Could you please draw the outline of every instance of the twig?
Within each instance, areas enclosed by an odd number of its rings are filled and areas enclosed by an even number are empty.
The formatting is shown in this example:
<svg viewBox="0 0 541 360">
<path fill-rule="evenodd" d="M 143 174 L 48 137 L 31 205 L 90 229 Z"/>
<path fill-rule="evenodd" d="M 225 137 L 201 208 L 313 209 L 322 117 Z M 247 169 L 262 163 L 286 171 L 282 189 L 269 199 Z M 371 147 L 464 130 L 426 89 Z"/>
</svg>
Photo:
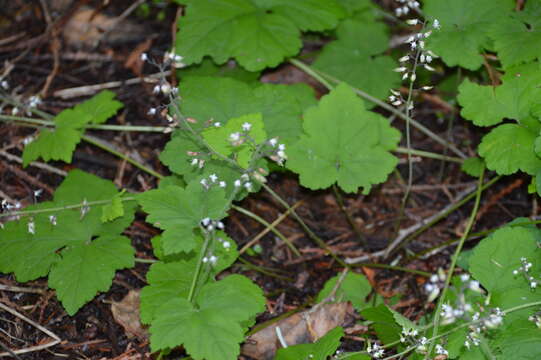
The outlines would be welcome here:
<svg viewBox="0 0 541 360">
<path fill-rule="evenodd" d="M 28 165 L 32 166 L 51 172 L 64 177 L 67 176 L 67 172 L 56 168 L 47 164 L 39 162 L 32 162 Z M 0 155 L 5 157 L 6 158 L 11 161 L 14 161 L 20 164 L 22 164 L 23 163 L 22 158 L 19 157 L 2 150 L 0 150 Z"/>
<path fill-rule="evenodd" d="M 43 294 L 46 290 L 47 289 L 35 288 L 31 288 L 15 286 L 6 285 L 0 284 L 0 290 L 4 291 L 17 292 L 28 293 L 32 293 Z"/>
<path fill-rule="evenodd" d="M 248 211 L 238 206 L 233 205 L 232 208 L 264 224 L 267 227 L 257 235 L 240 249 L 239 255 L 243 254 L 245 251 L 251 247 L 270 231 L 273 231 L 277 236 L 285 242 L 288 246 L 297 256 L 301 256 L 301 255 L 297 248 L 283 235 L 275 227 L 284 220 L 290 214 L 292 210 L 296 209 L 302 202 L 301 200 L 295 204 L 283 214 L 282 214 L 274 221 L 270 224 L 263 219 L 258 216 L 252 213 L 248 214 Z M 264 223 L 260 221 L 263 220 Z"/>
<path fill-rule="evenodd" d="M 35 327 L 53 339 L 54 341 L 45 344 L 39 345 L 17 350 L 12 350 L 13 353 L 18 354 L 28 353 L 45 349 L 55 345 L 61 342 L 61 339 L 55 334 L 49 330 L 15 310 L 0 302 L 0 308 L 5 311 L 21 319 L 26 322 Z M 7 356 L 12 356 L 9 351 L 8 352 L 0 353 L 0 357 Z"/>
<path fill-rule="evenodd" d="M 166 71 L 153 74 L 143 78 L 132 78 L 127 80 L 121 81 L 114 81 L 100 84 L 83 86 L 64 89 L 53 92 L 53 96 L 63 98 L 61 99 L 66 99 L 88 95 L 94 94 L 101 90 L 105 89 L 109 89 L 119 87 L 125 85 L 131 85 L 138 84 L 142 82 L 146 82 L 153 83 L 157 81 L 161 78 L 165 76 L 169 76 L 171 73 L 171 71 Z"/>
</svg>

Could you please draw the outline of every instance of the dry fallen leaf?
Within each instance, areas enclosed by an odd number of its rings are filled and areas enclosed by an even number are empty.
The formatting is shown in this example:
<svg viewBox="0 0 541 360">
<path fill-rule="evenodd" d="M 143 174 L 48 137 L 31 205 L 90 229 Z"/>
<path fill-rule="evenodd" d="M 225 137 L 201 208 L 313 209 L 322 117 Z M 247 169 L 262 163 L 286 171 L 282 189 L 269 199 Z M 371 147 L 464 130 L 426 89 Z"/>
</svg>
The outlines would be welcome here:
<svg viewBox="0 0 541 360">
<path fill-rule="evenodd" d="M 140 294 L 140 290 L 130 290 L 128 294 L 119 302 L 112 302 L 111 307 L 111 311 L 116 322 L 124 328 L 128 337 L 132 337 L 135 336 L 139 338 L 145 338 L 149 336 L 147 330 L 142 327 L 140 320 L 139 314 Z"/>
<path fill-rule="evenodd" d="M 250 336 L 246 341 L 242 348 L 242 353 L 253 358 L 265 360 L 273 359 L 276 352 L 281 346 L 277 336 L 277 327 L 279 327 L 285 341 L 287 345 L 294 345 L 304 343 L 310 343 L 317 340 L 334 328 L 343 324 L 346 314 L 353 311 L 350 304 L 346 302 L 331 304 L 325 304 L 303 312 L 295 314 L 287 318 L 281 320 Z"/>
</svg>

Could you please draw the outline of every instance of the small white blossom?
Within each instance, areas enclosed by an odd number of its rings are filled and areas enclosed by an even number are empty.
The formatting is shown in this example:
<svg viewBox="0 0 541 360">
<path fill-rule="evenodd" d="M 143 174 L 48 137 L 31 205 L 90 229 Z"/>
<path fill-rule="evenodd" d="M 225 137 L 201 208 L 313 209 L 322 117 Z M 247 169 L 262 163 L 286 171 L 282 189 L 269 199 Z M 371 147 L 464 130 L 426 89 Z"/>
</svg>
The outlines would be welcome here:
<svg viewBox="0 0 541 360">
<path fill-rule="evenodd" d="M 153 107 L 152 107 L 148 110 L 147 115 L 155 115 L 157 113 L 157 109 Z"/>
<path fill-rule="evenodd" d="M 207 217 L 201 220 L 202 225 L 206 227 L 211 223 L 211 219 Z"/>
<path fill-rule="evenodd" d="M 208 185 L 207 179 L 201 179 L 200 182 L 201 185 L 205 187 L 209 186 Z"/>
<path fill-rule="evenodd" d="M 229 247 L 231 246 L 230 242 L 226 241 L 225 240 L 222 244 L 225 249 L 231 248 Z"/>
<path fill-rule="evenodd" d="M 269 145 L 272 145 L 270 146 L 275 147 L 277 144 L 277 140 L 278 142 L 277 138 L 273 138 L 269 140 Z"/>
<path fill-rule="evenodd" d="M 241 181 L 237 179 L 237 180 L 234 181 L 234 186 L 236 187 L 240 187 L 241 185 Z"/>
<path fill-rule="evenodd" d="M 249 191 L 253 190 L 252 189 L 252 183 L 250 182 L 246 182 L 244 185 L 245 189 Z"/>
<path fill-rule="evenodd" d="M 410 19 L 405 22 L 409 25 L 416 25 L 420 22 L 419 21 L 418 19 Z"/>
<path fill-rule="evenodd" d="M 206 257 L 207 256 L 203 257 L 202 262 L 205 263 L 206 263 L 210 260 Z"/>
<path fill-rule="evenodd" d="M 399 62 L 406 62 L 410 60 L 410 56 L 408 55 L 404 56 L 399 59 Z"/>
<path fill-rule="evenodd" d="M 35 224 L 33 219 L 31 218 L 27 224 L 28 233 L 33 234 L 35 234 Z"/>
<path fill-rule="evenodd" d="M 436 350 L 436 354 L 441 355 L 448 355 L 448 351 L 443 348 L 440 344 L 437 344 L 435 350 Z"/>
<path fill-rule="evenodd" d="M 159 94 L 161 90 L 161 86 L 159 85 L 155 85 L 153 89 L 153 94 Z"/>
<path fill-rule="evenodd" d="M 191 165 L 194 166 L 198 165 L 199 161 L 197 158 L 194 158 L 193 160 L 192 158 Z"/>
<path fill-rule="evenodd" d="M 225 181 L 221 181 L 220 180 L 219 185 L 221 188 L 225 188 L 226 186 L 226 182 Z"/>
<path fill-rule="evenodd" d="M 218 259 L 215 255 L 211 255 L 208 260 L 209 260 L 209 262 L 213 265 L 215 265 L 216 264 Z"/>
<path fill-rule="evenodd" d="M 41 197 L 41 195 L 43 191 L 43 189 L 37 189 L 39 190 L 35 190 L 33 193 L 35 198 L 38 198 L 40 195 Z"/>
<path fill-rule="evenodd" d="M 242 130 L 247 132 L 251 130 L 252 124 L 250 123 L 246 122 L 242 124 Z"/>
<path fill-rule="evenodd" d="M 224 222 L 218 221 L 216 223 L 216 227 L 221 230 L 223 230 L 225 227 L 223 223 Z"/>
<path fill-rule="evenodd" d="M 167 94 L 171 93 L 171 89 L 172 89 L 170 84 L 166 82 L 160 86 L 160 88 L 161 92 L 166 95 L 169 95 Z"/>
<path fill-rule="evenodd" d="M 210 181 L 214 183 L 218 180 L 218 176 L 217 175 L 213 173 L 213 175 L 212 173 L 209 177 Z"/>
<path fill-rule="evenodd" d="M 438 19 L 434 19 L 433 24 L 432 24 L 435 29 L 439 30 L 441 28 L 440 21 L 439 23 Z"/>
<path fill-rule="evenodd" d="M 144 62 L 148 61 L 148 55 L 146 53 L 142 53 L 140 56 L 140 60 Z"/>
<path fill-rule="evenodd" d="M 49 218 L 49 222 L 54 226 L 58 225 L 57 224 L 57 217 L 54 215 L 50 215 Z"/>
<path fill-rule="evenodd" d="M 215 127 L 221 127 L 221 123 L 220 122 L 216 122 L 212 125 Z"/>
<path fill-rule="evenodd" d="M 234 142 L 238 141 L 239 140 L 241 135 L 240 134 L 239 132 L 235 132 L 235 133 L 230 134 L 229 139 Z"/>
<path fill-rule="evenodd" d="M 18 107 L 13 107 L 11 111 L 11 115 L 16 116 L 19 112 L 19 111 Z"/>
<path fill-rule="evenodd" d="M 392 71 L 399 72 L 401 72 L 399 73 L 407 71 L 407 68 L 403 66 L 401 67 L 396 68 Z"/>
<path fill-rule="evenodd" d="M 286 146 L 284 145 L 286 144 L 279 144 L 278 146 L 278 150 L 281 151 L 285 151 Z"/>
<path fill-rule="evenodd" d="M 0 85 L 4 90 L 8 90 L 9 88 L 9 83 L 5 80 L 4 80 L 0 82 Z"/>
</svg>

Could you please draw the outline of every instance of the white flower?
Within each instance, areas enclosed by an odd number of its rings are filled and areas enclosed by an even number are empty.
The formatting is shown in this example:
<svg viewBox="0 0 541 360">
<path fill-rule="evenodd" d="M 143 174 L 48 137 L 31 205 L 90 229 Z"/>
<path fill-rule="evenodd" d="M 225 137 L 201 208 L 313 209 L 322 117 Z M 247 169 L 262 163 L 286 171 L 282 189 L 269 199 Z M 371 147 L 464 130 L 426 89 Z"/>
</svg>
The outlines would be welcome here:
<svg viewBox="0 0 541 360">
<path fill-rule="evenodd" d="M 418 19 L 410 19 L 405 22 L 409 25 L 416 25 L 420 22 L 419 21 Z"/>
<path fill-rule="evenodd" d="M 229 139 L 234 142 L 239 140 L 240 138 L 240 134 L 239 132 L 235 132 L 235 133 L 230 134 Z"/>
<path fill-rule="evenodd" d="M 33 220 L 34 219 L 30 219 L 30 220 L 27 225 L 28 232 L 31 234 L 35 234 L 35 224 Z"/>
<path fill-rule="evenodd" d="M 0 84 L 0 85 L 4 90 L 8 90 L 9 88 L 9 83 L 5 80 L 3 80 Z"/>
<path fill-rule="evenodd" d="M 213 265 L 215 265 L 216 264 L 218 259 L 215 255 L 211 255 L 209 259 L 209 262 Z"/>
<path fill-rule="evenodd" d="M 273 138 L 269 140 L 269 144 L 273 147 L 275 147 L 277 144 L 277 140 L 278 142 L 277 138 Z"/>
<path fill-rule="evenodd" d="M 42 189 L 37 189 L 39 190 L 34 191 L 34 197 L 37 198 L 41 195 L 43 191 Z"/>
<path fill-rule="evenodd" d="M 448 351 L 443 348 L 440 344 L 437 344 L 436 347 L 436 354 L 441 355 L 448 355 Z"/>
<path fill-rule="evenodd" d="M 216 222 L 216 227 L 221 230 L 223 230 L 225 226 L 224 226 L 223 222 L 219 221 Z"/>
<path fill-rule="evenodd" d="M 148 110 L 147 115 L 155 115 L 157 113 L 157 109 L 152 107 Z"/>
<path fill-rule="evenodd" d="M 148 61 L 148 55 L 146 53 L 142 53 L 140 56 L 140 60 L 144 62 Z"/>
<path fill-rule="evenodd" d="M 235 180 L 234 185 L 235 187 L 239 187 L 241 186 L 241 182 L 238 178 L 237 180 Z"/>
<path fill-rule="evenodd" d="M 200 182 L 201 185 L 205 187 L 206 187 L 208 186 L 207 179 L 201 179 Z"/>
<path fill-rule="evenodd" d="M 202 218 L 201 223 L 204 224 L 202 225 L 206 227 L 207 226 L 211 223 L 211 219 L 207 217 L 203 219 Z"/>
<path fill-rule="evenodd" d="M 216 122 L 212 125 L 214 125 L 214 127 L 221 127 L 221 123 L 220 122 Z"/>
<path fill-rule="evenodd" d="M 286 146 L 284 145 L 286 144 L 279 144 L 278 146 L 278 150 L 281 151 L 285 151 Z"/>
<path fill-rule="evenodd" d="M 192 166 L 196 166 L 199 162 L 200 161 L 196 158 L 194 158 L 193 160 L 192 158 L 191 164 Z"/>
<path fill-rule="evenodd" d="M 226 186 L 226 182 L 225 181 L 221 181 L 220 180 L 219 185 L 221 188 L 225 188 Z"/>
<path fill-rule="evenodd" d="M 401 67 L 396 68 L 392 71 L 399 72 L 403 72 L 407 71 L 407 68 L 403 66 Z"/>
<path fill-rule="evenodd" d="M 408 55 L 404 56 L 399 59 L 399 62 L 406 62 L 410 60 L 410 56 Z"/>
<path fill-rule="evenodd" d="M 226 241 L 224 241 L 222 245 L 223 245 L 223 247 L 227 249 L 230 248 L 231 245 L 230 242 Z"/>
<path fill-rule="evenodd" d="M 441 28 L 440 21 L 439 23 L 438 19 L 434 19 L 433 23 L 433 27 L 438 30 Z"/>
<path fill-rule="evenodd" d="M 156 85 L 153 89 L 153 93 L 155 94 L 159 94 L 161 90 L 161 89 L 160 85 Z"/>
<path fill-rule="evenodd" d="M 252 189 L 252 183 L 250 182 L 246 182 L 244 185 L 245 189 L 249 191 L 253 190 Z"/>
<path fill-rule="evenodd" d="M 217 175 L 213 173 L 213 175 L 212 173 L 209 177 L 210 181 L 214 183 L 215 182 L 218 180 L 218 176 Z"/>
<path fill-rule="evenodd" d="M 242 130 L 247 132 L 251 130 L 252 124 L 250 123 L 246 122 L 242 124 Z"/>
<path fill-rule="evenodd" d="M 171 91 L 171 85 L 169 83 L 165 82 L 160 87 L 161 92 L 166 95 L 168 95 Z"/>
<path fill-rule="evenodd" d="M 57 217 L 54 215 L 50 215 L 49 218 L 50 223 L 54 226 L 58 225 L 57 224 Z"/>
</svg>

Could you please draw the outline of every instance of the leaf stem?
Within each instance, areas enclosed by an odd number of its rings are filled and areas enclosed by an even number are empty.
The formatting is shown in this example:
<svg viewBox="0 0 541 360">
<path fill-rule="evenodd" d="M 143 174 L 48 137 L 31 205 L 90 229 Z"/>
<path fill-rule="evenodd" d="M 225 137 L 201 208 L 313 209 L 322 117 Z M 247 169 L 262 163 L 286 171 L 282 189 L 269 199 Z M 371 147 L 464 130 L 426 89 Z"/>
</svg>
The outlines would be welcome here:
<svg viewBox="0 0 541 360">
<path fill-rule="evenodd" d="M 445 300 L 446 294 L 454 272 L 458 258 L 463 247 L 464 243 L 474 224 L 479 207 L 483 186 L 484 173 L 485 169 L 483 165 L 479 179 L 479 183 L 473 208 L 465 230 L 458 244 L 452 259 L 451 263 L 443 289 L 436 308 L 433 323 L 433 336 L 437 336 L 440 324 L 441 310 L 443 303 Z M 430 355 L 432 352 L 435 344 L 431 343 L 424 359 L 429 359 Z"/>
<path fill-rule="evenodd" d="M 397 147 L 394 151 L 394 152 L 404 154 L 413 155 L 445 161 L 458 163 L 462 163 L 465 161 L 461 158 L 448 156 L 421 150 L 411 149 L 406 148 L 402 147 Z"/>
</svg>

